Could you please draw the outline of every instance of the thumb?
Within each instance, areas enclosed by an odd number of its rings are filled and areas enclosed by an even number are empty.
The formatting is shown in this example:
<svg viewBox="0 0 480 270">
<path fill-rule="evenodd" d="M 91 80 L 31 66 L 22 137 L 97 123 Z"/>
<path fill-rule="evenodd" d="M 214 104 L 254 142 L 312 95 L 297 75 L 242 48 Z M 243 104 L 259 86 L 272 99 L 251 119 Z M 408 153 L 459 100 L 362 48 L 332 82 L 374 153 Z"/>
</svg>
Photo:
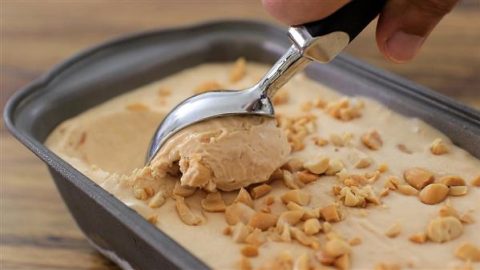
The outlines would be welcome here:
<svg viewBox="0 0 480 270">
<path fill-rule="evenodd" d="M 386 57 L 395 62 L 405 62 L 411 60 L 417 53 L 430 33 L 442 18 L 445 15 L 454 7 L 458 0 L 389 0 L 386 5 L 380 16 L 377 26 L 377 43 L 380 50 Z"/>
</svg>

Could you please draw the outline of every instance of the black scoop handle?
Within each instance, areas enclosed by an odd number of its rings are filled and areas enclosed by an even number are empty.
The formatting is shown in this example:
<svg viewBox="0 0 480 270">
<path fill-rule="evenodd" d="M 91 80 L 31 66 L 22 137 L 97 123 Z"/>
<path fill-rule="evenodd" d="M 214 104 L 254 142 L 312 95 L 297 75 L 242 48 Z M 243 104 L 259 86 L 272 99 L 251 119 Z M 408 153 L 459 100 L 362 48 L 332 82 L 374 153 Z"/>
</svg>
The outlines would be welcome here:
<svg viewBox="0 0 480 270">
<path fill-rule="evenodd" d="M 307 23 L 303 25 L 305 27 L 312 37 L 317 37 L 326 35 L 335 32 L 340 31 L 348 34 L 350 43 L 379 13 L 380 13 L 387 0 L 353 0 L 334 13 L 323 19 L 316 21 Z"/>
</svg>

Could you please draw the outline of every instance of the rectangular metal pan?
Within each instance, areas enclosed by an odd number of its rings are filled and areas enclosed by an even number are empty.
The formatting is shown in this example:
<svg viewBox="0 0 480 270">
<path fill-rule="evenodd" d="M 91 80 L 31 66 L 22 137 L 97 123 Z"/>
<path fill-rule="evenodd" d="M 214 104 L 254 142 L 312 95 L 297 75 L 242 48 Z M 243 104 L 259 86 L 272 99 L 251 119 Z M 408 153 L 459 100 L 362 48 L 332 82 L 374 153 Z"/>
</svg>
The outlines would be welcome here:
<svg viewBox="0 0 480 270">
<path fill-rule="evenodd" d="M 271 64 L 291 45 L 284 30 L 263 23 L 243 21 L 218 21 L 189 27 L 143 33 L 110 42 L 86 51 L 68 60 L 14 95 L 5 107 L 4 118 L 6 125 L 15 137 L 46 163 L 64 200 L 78 225 L 93 244 L 101 251 L 125 268 L 146 269 L 209 269 L 206 265 L 121 202 L 46 148 L 43 143 L 49 133 L 61 122 L 113 97 L 186 68 L 202 63 L 232 61 L 243 55 L 250 61 Z M 397 112 L 422 119 L 448 135 L 455 143 L 480 159 L 480 113 L 413 83 L 369 66 L 350 57 L 342 55 L 328 65 L 313 64 L 306 69 L 308 76 L 347 95 L 360 95 L 372 97 Z"/>
</svg>

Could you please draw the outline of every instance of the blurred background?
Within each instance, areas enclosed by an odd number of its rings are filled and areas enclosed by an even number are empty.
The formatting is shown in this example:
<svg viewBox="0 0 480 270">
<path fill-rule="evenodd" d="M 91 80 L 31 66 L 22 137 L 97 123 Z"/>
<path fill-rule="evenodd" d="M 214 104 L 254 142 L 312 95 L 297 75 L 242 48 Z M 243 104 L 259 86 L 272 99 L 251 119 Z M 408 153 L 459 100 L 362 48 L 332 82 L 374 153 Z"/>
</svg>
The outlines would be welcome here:
<svg viewBox="0 0 480 270">
<path fill-rule="evenodd" d="M 266 21 L 277 24 L 263 9 L 259 0 L 139 0 L 135 1 L 77 0 L 0 0 L 0 95 L 1 110 L 9 96 L 72 54 L 104 41 L 130 33 L 218 19 L 250 19 Z M 0 269 L 117 269 L 114 265 L 102 257 L 91 248 L 73 221 L 58 195 L 45 167 L 35 156 L 25 149 L 8 134 L 2 121 L 0 130 L 1 172 L 0 205 L 1 209 L 0 224 Z M 373 65 L 390 71 L 455 99 L 480 110 L 480 0 L 465 0 L 439 24 L 425 44 L 419 56 L 411 63 L 399 65 L 387 62 L 377 50 L 374 40 L 374 24 L 370 25 L 347 49 L 348 53 Z"/>
</svg>

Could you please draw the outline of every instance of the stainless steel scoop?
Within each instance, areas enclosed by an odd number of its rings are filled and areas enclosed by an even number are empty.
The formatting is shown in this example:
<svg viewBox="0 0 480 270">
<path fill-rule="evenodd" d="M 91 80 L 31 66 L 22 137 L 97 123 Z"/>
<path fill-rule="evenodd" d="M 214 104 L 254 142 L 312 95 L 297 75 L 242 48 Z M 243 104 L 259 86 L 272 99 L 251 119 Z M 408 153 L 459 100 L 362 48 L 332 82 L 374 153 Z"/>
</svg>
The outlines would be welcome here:
<svg viewBox="0 0 480 270">
<path fill-rule="evenodd" d="M 257 84 L 250 88 L 238 91 L 230 91 L 224 90 L 208 92 L 193 96 L 178 104 L 164 119 L 156 131 L 151 142 L 147 155 L 146 161 L 149 163 L 168 139 L 177 132 L 198 122 L 217 117 L 233 115 L 259 115 L 269 117 L 274 117 L 274 110 L 271 100 L 279 88 L 283 86 L 293 76 L 313 60 L 323 63 L 329 62 L 345 48 L 380 12 L 386 0 L 352 0 L 352 1 L 328 17 L 319 21 L 308 23 L 304 25 L 289 28 L 289 36 L 294 43 Z"/>
</svg>

